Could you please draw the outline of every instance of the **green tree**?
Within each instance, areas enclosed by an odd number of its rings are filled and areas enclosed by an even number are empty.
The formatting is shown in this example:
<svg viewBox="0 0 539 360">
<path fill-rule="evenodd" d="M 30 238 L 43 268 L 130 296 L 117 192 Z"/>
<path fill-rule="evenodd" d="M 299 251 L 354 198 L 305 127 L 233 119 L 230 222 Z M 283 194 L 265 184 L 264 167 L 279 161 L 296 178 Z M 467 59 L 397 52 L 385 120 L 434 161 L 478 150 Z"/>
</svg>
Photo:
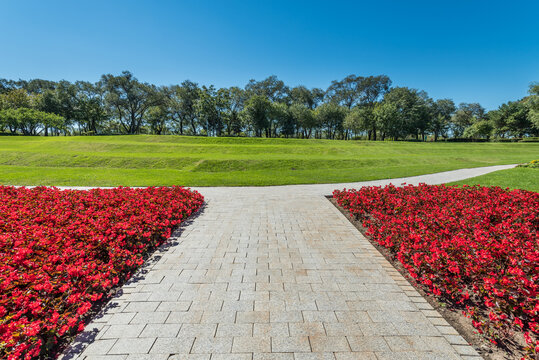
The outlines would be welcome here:
<svg viewBox="0 0 539 360">
<path fill-rule="evenodd" d="M 530 85 L 529 92 L 530 96 L 524 101 L 526 106 L 528 109 L 528 116 L 531 123 L 536 134 L 539 132 L 539 83 L 533 83 Z"/>
<path fill-rule="evenodd" d="M 318 126 L 317 119 L 314 111 L 304 104 L 299 103 L 295 103 L 290 106 L 290 111 L 295 120 L 297 127 L 298 131 L 301 131 L 301 137 L 309 139 L 311 136 L 313 129 Z"/>
<path fill-rule="evenodd" d="M 480 104 L 476 103 L 461 103 L 456 111 L 453 115 L 451 119 L 451 129 L 454 137 L 457 138 L 462 137 L 466 128 L 472 125 L 474 122 L 485 119 L 485 110 Z"/>
<path fill-rule="evenodd" d="M 325 103 L 320 106 L 316 109 L 316 116 L 321 127 L 325 128 L 326 132 L 326 137 L 329 139 L 335 139 L 340 132 L 343 136 L 343 123 L 345 118 L 348 111 L 346 107 L 337 104 L 333 102 Z"/>
<path fill-rule="evenodd" d="M 432 116 L 429 129 L 434 135 L 434 141 L 438 140 L 439 136 L 447 137 L 447 132 L 449 128 L 451 117 L 456 109 L 454 102 L 450 99 L 439 99 L 431 104 L 432 110 L 431 112 Z"/>
<path fill-rule="evenodd" d="M 528 134 L 534 134 L 537 132 L 534 128 L 533 123 L 529 114 L 530 110 L 525 101 L 516 101 L 514 102 L 510 101 L 510 102 L 503 104 L 496 110 L 489 112 L 488 116 L 493 126 L 493 131 L 495 135 L 500 137 L 511 136 L 522 137 Z"/>
<path fill-rule="evenodd" d="M 9 109 L 26 108 L 30 108 L 36 105 L 39 101 L 38 96 L 34 96 L 30 94 L 24 89 L 14 89 L 0 94 L 0 109 Z"/>
<path fill-rule="evenodd" d="M 271 111 L 272 115 L 271 116 L 276 119 L 276 126 L 274 130 L 274 134 L 278 133 L 277 132 L 277 128 L 279 129 L 281 134 L 287 138 L 294 135 L 296 127 L 296 120 L 293 114 L 288 105 L 281 103 L 273 103 Z"/>
<path fill-rule="evenodd" d="M 170 114 L 167 107 L 164 104 L 159 106 L 154 106 L 149 108 L 146 116 L 148 125 L 149 125 L 151 133 L 159 135 L 167 133 L 168 127 L 168 122 L 170 118 Z"/>
<path fill-rule="evenodd" d="M 463 136 L 467 138 L 474 138 L 472 139 L 484 138 L 489 139 L 491 135 L 493 130 L 493 126 L 491 122 L 487 120 L 478 120 L 464 130 Z"/>
<path fill-rule="evenodd" d="M 316 108 L 323 100 L 324 96 L 324 90 L 317 88 L 309 89 L 304 86 L 298 86 L 290 89 L 290 96 L 289 96 L 291 104 L 301 104 L 312 110 Z"/>
<path fill-rule="evenodd" d="M 75 119 L 86 134 L 100 134 L 106 125 L 105 122 L 109 120 L 110 114 L 106 105 L 106 93 L 104 85 L 101 81 L 94 83 L 79 81 L 77 81 L 74 85 L 76 97 L 74 115 Z"/>
<path fill-rule="evenodd" d="M 247 92 L 249 97 L 256 95 L 265 97 L 272 102 L 286 102 L 289 96 L 290 89 L 283 81 L 278 79 L 275 75 L 273 75 L 261 81 L 257 81 L 252 78 L 245 87 L 245 91 Z"/>
<path fill-rule="evenodd" d="M 211 135 L 221 136 L 223 131 L 226 113 L 229 99 L 225 90 L 221 89 L 217 91 L 213 86 L 208 87 L 203 86 L 201 90 L 200 95 L 195 104 L 195 108 L 197 111 L 197 116 L 201 125 L 208 136 Z"/>
<path fill-rule="evenodd" d="M 384 101 L 375 105 L 373 112 L 374 117 L 381 134 L 382 141 L 388 137 L 397 140 L 400 138 L 404 138 L 408 134 L 404 122 L 404 114 L 399 109 L 396 103 Z"/>
<path fill-rule="evenodd" d="M 431 118 L 429 103 L 430 100 L 425 92 L 414 89 L 410 89 L 406 87 L 396 87 L 384 95 L 384 102 L 393 104 L 397 109 L 399 113 L 399 117 L 403 128 L 402 131 L 399 135 L 399 137 L 404 137 L 408 135 L 415 136 L 417 139 L 421 133 L 423 140 L 429 127 L 429 121 Z"/>
<path fill-rule="evenodd" d="M 111 111 L 118 120 L 126 133 L 131 134 L 135 134 L 140 133 L 146 111 L 151 107 L 162 104 L 165 100 L 162 95 L 157 89 L 155 85 L 140 82 L 129 71 L 124 71 L 121 75 L 117 76 L 109 74 L 103 75 L 101 80 L 107 92 L 106 97 L 107 104 L 111 107 Z"/>
<path fill-rule="evenodd" d="M 39 135 L 45 127 L 54 128 L 62 128 L 64 125 L 64 118 L 58 115 L 44 112 L 29 108 L 24 108 L 16 108 L 5 109 L 0 111 L 0 123 L 10 128 L 10 130 L 14 133 L 19 130 L 21 131 L 23 135 Z"/>
<path fill-rule="evenodd" d="M 245 91 L 237 87 L 232 87 L 227 89 L 219 89 L 223 92 L 224 104 L 226 105 L 225 114 L 225 122 L 226 134 L 229 136 L 233 134 L 236 135 L 240 135 L 243 129 L 243 120 L 241 114 L 245 104 L 246 98 Z"/>
<path fill-rule="evenodd" d="M 364 79 L 364 77 L 352 74 L 339 81 L 334 79 L 331 84 L 326 91 L 326 96 L 329 101 L 343 106 L 349 109 L 358 104 L 361 98 L 361 84 Z"/>
<path fill-rule="evenodd" d="M 373 108 L 364 106 L 366 107 L 356 107 L 349 111 L 346 116 L 343 123 L 345 130 L 350 131 L 355 135 L 356 135 L 364 131 L 370 132 L 374 128 L 376 128 L 376 125 L 371 124 L 376 120 L 373 113 Z"/>
<path fill-rule="evenodd" d="M 184 129 L 186 126 L 190 126 L 190 131 L 192 135 L 197 135 L 197 113 L 195 107 L 195 105 L 200 96 L 200 89 L 197 83 L 187 80 L 179 86 L 175 86 L 171 87 L 172 93 L 170 100 L 171 113 L 173 118 L 177 123 L 177 128 L 180 135 L 184 135 Z"/>
<path fill-rule="evenodd" d="M 243 115 L 248 123 L 252 128 L 254 132 L 256 137 L 261 137 L 263 132 L 265 132 L 266 136 L 269 137 L 269 118 L 271 110 L 272 105 L 270 101 L 264 96 L 258 95 L 254 95 L 248 99 L 245 107 L 243 111 Z"/>
</svg>

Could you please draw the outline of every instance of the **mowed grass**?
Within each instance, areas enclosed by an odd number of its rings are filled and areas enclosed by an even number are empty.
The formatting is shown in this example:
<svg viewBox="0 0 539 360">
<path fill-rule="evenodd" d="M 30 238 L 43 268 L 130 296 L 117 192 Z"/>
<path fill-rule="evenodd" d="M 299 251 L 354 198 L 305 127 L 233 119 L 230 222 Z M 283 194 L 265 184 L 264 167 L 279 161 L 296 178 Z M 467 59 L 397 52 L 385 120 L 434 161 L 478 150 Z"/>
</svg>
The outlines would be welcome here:
<svg viewBox="0 0 539 360">
<path fill-rule="evenodd" d="M 539 192 L 539 169 L 535 168 L 527 168 L 520 167 L 516 168 L 498 171 L 484 175 L 456 182 L 451 183 L 451 185 L 471 185 L 494 186 L 498 186 L 504 188 L 529 190 L 530 191 Z"/>
<path fill-rule="evenodd" d="M 128 186 L 182 185 L 189 186 L 215 186 L 270 185 L 347 182 L 410 176 L 464 168 L 527 162 L 538 157 L 539 143 L 435 143 L 389 142 L 238 138 L 219 138 L 139 135 L 135 136 L 64 137 L 0 137 L 0 183 L 15 185 Z"/>
</svg>

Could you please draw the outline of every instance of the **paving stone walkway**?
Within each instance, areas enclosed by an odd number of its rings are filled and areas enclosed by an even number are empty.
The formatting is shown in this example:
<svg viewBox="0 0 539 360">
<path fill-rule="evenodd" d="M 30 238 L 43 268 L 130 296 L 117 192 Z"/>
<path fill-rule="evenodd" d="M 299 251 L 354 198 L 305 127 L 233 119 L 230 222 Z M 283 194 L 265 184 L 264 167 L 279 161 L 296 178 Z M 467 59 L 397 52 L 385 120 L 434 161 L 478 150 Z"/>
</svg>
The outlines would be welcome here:
<svg viewBox="0 0 539 360">
<path fill-rule="evenodd" d="M 144 267 L 87 327 L 64 354 L 63 359 L 106 360 L 248 359 L 252 360 L 273 359 L 297 360 L 318 359 L 481 359 L 475 351 L 414 289 L 324 196 L 336 188 L 388 184 L 390 180 L 347 184 L 290 186 L 255 188 L 199 188 L 208 203 L 198 216 L 178 230 L 172 239 L 154 254 Z M 474 176 L 505 167 L 489 167 L 392 180 L 393 184 L 422 182 L 439 183 Z"/>
</svg>

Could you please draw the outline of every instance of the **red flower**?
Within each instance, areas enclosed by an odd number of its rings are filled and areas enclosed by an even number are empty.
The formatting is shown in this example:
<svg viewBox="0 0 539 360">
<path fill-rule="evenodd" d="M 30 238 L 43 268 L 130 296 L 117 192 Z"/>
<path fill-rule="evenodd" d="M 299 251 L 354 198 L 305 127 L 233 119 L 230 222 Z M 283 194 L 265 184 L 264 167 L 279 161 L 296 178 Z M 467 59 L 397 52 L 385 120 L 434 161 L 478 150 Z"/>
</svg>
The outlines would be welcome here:
<svg viewBox="0 0 539 360">
<path fill-rule="evenodd" d="M 503 339 L 514 331 L 525 331 L 532 345 L 539 334 L 539 273 L 539 193 L 518 190 L 510 190 L 493 187 L 462 187 L 420 185 L 399 187 L 367 187 L 357 190 L 334 191 L 334 197 L 340 205 L 363 224 L 371 238 L 394 254 L 413 278 L 429 292 L 463 308 L 472 319 L 474 327 L 491 339 Z M 527 351 L 535 351 L 531 346 Z"/>
<path fill-rule="evenodd" d="M 175 227 L 203 204 L 203 198 L 199 193 L 179 187 L 138 189 L 124 188 L 75 191 L 41 187 L 31 189 L 0 186 L 0 345 L 0 358 L 17 359 L 30 359 L 38 356 L 47 344 L 53 344 L 67 334 L 83 330 L 82 320 L 93 304 L 107 294 L 111 287 L 126 281 L 143 261 L 144 255 L 167 239 Z"/>
</svg>

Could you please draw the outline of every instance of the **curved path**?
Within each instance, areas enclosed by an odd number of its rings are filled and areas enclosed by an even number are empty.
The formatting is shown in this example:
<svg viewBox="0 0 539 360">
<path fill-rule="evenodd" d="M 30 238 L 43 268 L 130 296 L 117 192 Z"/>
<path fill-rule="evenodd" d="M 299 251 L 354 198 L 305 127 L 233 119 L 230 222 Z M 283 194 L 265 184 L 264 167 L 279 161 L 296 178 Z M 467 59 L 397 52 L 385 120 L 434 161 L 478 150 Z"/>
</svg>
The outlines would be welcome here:
<svg viewBox="0 0 539 360">
<path fill-rule="evenodd" d="M 143 268 L 87 327 L 64 354 L 63 359 L 106 360 L 165 359 L 249 359 L 253 360 L 272 359 L 308 360 L 313 359 L 481 359 L 475 351 L 409 284 L 338 210 L 324 196 L 336 189 L 389 184 L 443 183 L 480 175 L 513 166 L 496 166 L 485 168 L 465 169 L 415 177 L 347 184 L 277 186 L 273 187 L 197 188 L 205 197 L 207 204 L 197 217 L 177 231 L 171 241 L 156 252 Z"/>
</svg>

